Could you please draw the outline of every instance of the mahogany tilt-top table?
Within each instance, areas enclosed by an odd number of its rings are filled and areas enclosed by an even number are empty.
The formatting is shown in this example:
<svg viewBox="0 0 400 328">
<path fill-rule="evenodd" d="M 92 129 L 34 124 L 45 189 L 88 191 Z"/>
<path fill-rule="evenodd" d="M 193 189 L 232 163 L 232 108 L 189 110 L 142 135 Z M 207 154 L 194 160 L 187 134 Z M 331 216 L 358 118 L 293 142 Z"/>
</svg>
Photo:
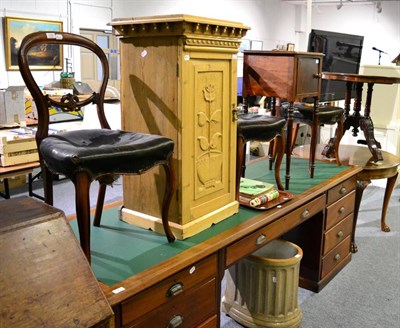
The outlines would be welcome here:
<svg viewBox="0 0 400 328">
<path fill-rule="evenodd" d="M 400 78 L 392 77 L 342 73 L 326 72 L 322 72 L 322 79 L 346 82 L 346 86 L 345 103 L 344 107 L 345 111 L 345 118 L 343 134 L 353 126 L 352 134 L 355 138 L 359 132 L 359 128 L 363 131 L 368 147 L 373 156 L 375 162 L 383 160 L 381 149 L 381 144 L 375 139 L 374 132 L 374 126 L 370 116 L 371 110 L 371 104 L 374 84 L 391 84 L 400 83 Z M 324 151 L 324 155 L 328 157 L 333 157 L 334 151 L 333 145 L 336 138 L 342 138 L 343 135 L 335 135 L 335 137 L 331 139 L 328 146 Z M 364 110 L 364 115 L 361 115 L 361 110 L 362 94 L 364 83 L 367 83 L 367 93 Z M 353 113 L 350 115 L 351 99 L 351 92 L 354 84 L 355 86 L 355 97 L 353 107 Z"/>
</svg>

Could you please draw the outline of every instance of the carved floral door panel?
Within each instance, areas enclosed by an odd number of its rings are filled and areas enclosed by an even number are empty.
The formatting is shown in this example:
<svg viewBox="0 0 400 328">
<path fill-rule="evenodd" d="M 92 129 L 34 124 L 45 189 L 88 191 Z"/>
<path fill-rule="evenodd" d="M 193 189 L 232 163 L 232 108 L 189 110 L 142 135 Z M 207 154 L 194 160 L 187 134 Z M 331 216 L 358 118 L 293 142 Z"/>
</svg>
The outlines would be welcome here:
<svg viewBox="0 0 400 328">
<path fill-rule="evenodd" d="M 184 175 L 183 186 L 188 186 L 183 194 L 186 198 L 183 203 L 188 204 L 193 216 L 200 216 L 210 211 L 210 206 L 218 208 L 222 203 L 226 203 L 226 198 L 232 192 L 230 173 L 235 164 L 231 160 L 231 148 L 235 146 L 232 142 L 232 130 L 236 128 L 236 124 L 232 124 L 231 101 L 231 62 L 226 60 L 213 60 L 191 59 L 185 63 L 183 79 L 184 92 L 194 95 L 188 99 L 187 104 L 183 104 L 183 127 L 187 132 L 182 142 L 183 148 L 187 147 L 193 151 L 186 152 L 187 158 L 182 161 L 187 165 L 183 168 L 183 172 L 192 172 L 192 175 Z M 184 109 L 192 107 L 188 112 Z M 209 201 L 209 206 L 203 206 Z"/>
</svg>

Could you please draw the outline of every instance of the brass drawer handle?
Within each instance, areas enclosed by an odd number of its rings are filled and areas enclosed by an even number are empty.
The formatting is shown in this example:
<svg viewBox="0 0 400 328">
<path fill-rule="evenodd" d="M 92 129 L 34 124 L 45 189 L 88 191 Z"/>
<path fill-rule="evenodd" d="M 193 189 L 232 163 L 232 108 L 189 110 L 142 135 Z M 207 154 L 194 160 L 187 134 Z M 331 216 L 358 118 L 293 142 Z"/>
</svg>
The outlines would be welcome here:
<svg viewBox="0 0 400 328">
<path fill-rule="evenodd" d="M 343 187 L 339 190 L 339 194 L 343 195 L 347 193 L 347 189 L 344 187 Z"/>
<path fill-rule="evenodd" d="M 336 254 L 334 258 L 335 261 L 339 261 L 341 257 L 340 254 Z"/>
<path fill-rule="evenodd" d="M 305 218 L 309 217 L 310 213 L 308 209 L 307 209 L 303 211 L 301 215 L 301 219 L 307 219 Z"/>
<path fill-rule="evenodd" d="M 259 245 L 265 242 L 266 238 L 267 237 L 263 234 L 261 234 L 256 240 L 256 245 Z"/>
<path fill-rule="evenodd" d="M 167 325 L 167 328 L 174 328 L 179 327 L 183 324 L 184 318 L 183 316 L 179 315 L 174 315 L 170 320 Z"/>
<path fill-rule="evenodd" d="M 172 297 L 177 295 L 183 292 L 184 287 L 183 283 L 179 282 L 177 283 L 176 283 L 169 288 L 166 294 L 168 298 L 169 297 Z"/>
<path fill-rule="evenodd" d="M 343 231 L 341 230 L 339 230 L 337 234 L 337 237 L 341 238 L 343 235 Z"/>
<path fill-rule="evenodd" d="M 341 206 L 343 207 L 340 207 L 338 212 L 340 213 L 338 214 L 343 214 L 345 211 L 345 207 Z"/>
</svg>

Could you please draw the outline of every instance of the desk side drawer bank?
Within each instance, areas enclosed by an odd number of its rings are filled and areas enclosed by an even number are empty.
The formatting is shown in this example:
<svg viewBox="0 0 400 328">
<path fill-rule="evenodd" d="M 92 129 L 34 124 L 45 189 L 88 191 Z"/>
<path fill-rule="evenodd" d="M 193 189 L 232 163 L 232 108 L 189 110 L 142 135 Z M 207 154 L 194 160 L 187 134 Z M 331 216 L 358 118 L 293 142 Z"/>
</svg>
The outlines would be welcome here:
<svg viewBox="0 0 400 328">
<path fill-rule="evenodd" d="M 257 212 L 254 216 L 170 258 L 113 286 L 103 286 L 104 291 L 115 313 L 116 327 L 200 327 L 219 327 L 220 313 L 221 280 L 227 268 L 274 239 L 281 238 L 297 243 L 303 250 L 300 273 L 300 286 L 318 292 L 351 260 L 350 237 L 352 229 L 356 175 L 360 170 L 356 168 L 350 168 L 302 193 L 280 208 Z M 113 290 L 122 286 L 126 289 L 122 293 L 113 294 Z"/>
<path fill-rule="evenodd" d="M 326 196 L 326 202 L 324 211 L 318 215 L 313 217 L 302 225 L 299 225 L 283 236 L 283 238 L 296 244 L 302 248 L 303 252 L 303 256 L 300 268 L 300 286 L 318 293 L 351 259 L 351 235 L 353 224 L 353 215 L 355 203 L 355 197 L 356 177 L 354 176 L 341 183 L 335 187 L 327 191 Z"/>
<path fill-rule="evenodd" d="M 217 288 L 216 284 L 217 262 L 217 256 L 214 254 L 201 261 L 190 266 L 148 289 L 129 299 L 121 303 L 122 326 L 127 327 L 194 327 L 210 318 L 215 317 L 216 319 L 217 305 L 215 295 Z M 196 311 L 192 310 L 197 308 L 202 310 Z"/>
</svg>

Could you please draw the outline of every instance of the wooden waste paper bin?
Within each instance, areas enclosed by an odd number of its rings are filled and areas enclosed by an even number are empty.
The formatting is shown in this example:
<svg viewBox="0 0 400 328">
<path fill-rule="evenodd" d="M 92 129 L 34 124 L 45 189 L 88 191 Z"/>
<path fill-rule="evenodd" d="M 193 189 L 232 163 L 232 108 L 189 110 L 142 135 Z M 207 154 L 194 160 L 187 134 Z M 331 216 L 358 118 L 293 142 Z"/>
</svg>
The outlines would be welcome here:
<svg viewBox="0 0 400 328">
<path fill-rule="evenodd" d="M 246 327 L 291 328 L 301 327 L 302 313 L 298 303 L 298 291 L 300 262 L 303 254 L 301 248 L 291 242 L 280 240 L 276 240 L 271 242 L 251 255 L 235 264 L 226 271 L 226 290 L 222 300 L 222 311 L 241 324 Z"/>
</svg>

